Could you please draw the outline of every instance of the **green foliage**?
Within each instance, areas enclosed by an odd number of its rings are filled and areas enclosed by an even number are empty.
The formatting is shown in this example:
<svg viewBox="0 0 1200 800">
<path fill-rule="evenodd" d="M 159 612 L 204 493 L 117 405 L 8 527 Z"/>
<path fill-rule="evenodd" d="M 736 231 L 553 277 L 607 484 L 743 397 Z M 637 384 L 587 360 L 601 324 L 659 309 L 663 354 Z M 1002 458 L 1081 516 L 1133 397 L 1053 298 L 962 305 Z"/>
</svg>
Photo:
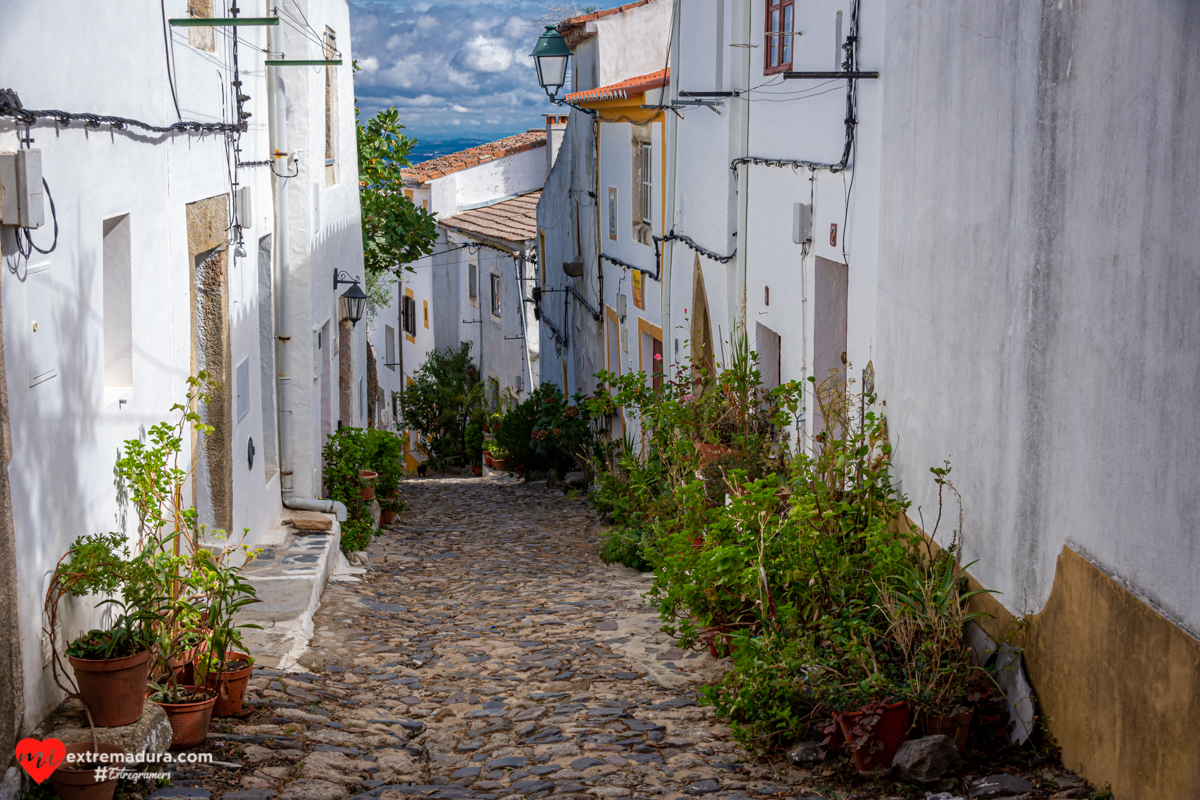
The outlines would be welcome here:
<svg viewBox="0 0 1200 800">
<path fill-rule="evenodd" d="M 204 437 L 213 430 L 202 423 L 196 408 L 209 401 L 213 387 L 203 372 L 189 379 L 186 400 L 171 407 L 177 420 L 151 426 L 146 441 L 127 439 L 116 467 L 119 478 L 138 515 L 138 539 L 133 549 L 121 533 L 80 535 L 55 567 L 44 601 L 49 633 L 58 630 L 59 605 L 65 596 L 103 596 L 98 605 L 111 605 L 120 610 L 109 630 L 92 630 L 70 643 L 66 653 L 83 658 L 110 658 L 150 649 L 154 679 L 163 684 L 167 698 L 178 693 L 170 663 L 195 646 L 213 663 L 223 665 L 227 651 L 241 643 L 241 630 L 255 625 L 235 623 L 236 611 L 255 600 L 253 587 L 240 575 L 241 567 L 257 554 L 248 548 L 222 545 L 228 538 L 223 530 L 209 531 L 199 524 L 196 510 L 184 501 L 184 488 L 200 455 L 193 452 L 191 464 L 182 460 L 182 445 L 189 428 Z M 52 661 L 54 678 L 65 692 L 76 694 L 64 673 L 56 651 Z"/>
<path fill-rule="evenodd" d="M 469 465 L 477 465 L 481 462 L 484 438 L 482 421 L 474 418 L 467 426 L 464 433 L 464 458 Z"/>
<path fill-rule="evenodd" d="M 471 360 L 471 343 L 463 342 L 457 349 L 431 350 L 425 361 L 414 373 L 413 382 L 397 395 L 404 424 L 418 432 L 426 443 L 435 461 L 442 463 L 478 463 L 480 449 L 475 449 L 475 461 L 468 461 L 467 429 L 472 423 L 481 424 L 484 416 L 484 385 L 480 379 L 478 368 Z"/>
<path fill-rule="evenodd" d="M 599 431 L 618 407 L 640 428 L 640 441 L 596 442 L 591 453 L 598 488 L 592 501 L 611 523 L 600 548 L 603 559 L 655 570 L 651 595 L 666 629 L 684 646 L 706 645 L 715 655 L 731 655 L 734 668 L 704 695 L 717 713 L 729 719 L 737 737 L 759 748 L 780 747 L 826 726 L 833 715 L 905 698 L 918 710 L 942 711 L 970 701 L 973 679 L 961 626 L 972 617 L 964 612 L 963 569 L 957 559 L 960 530 L 947 550 L 935 554 L 903 521 L 909 503 L 892 485 L 885 420 L 875 411 L 875 399 L 832 380 L 806 387 L 794 382 L 769 390 L 763 387 L 745 336 L 731 341 L 727 366 L 685 368 L 656 388 L 643 374 L 598 376 L 610 388 L 582 402 Z M 812 445 L 794 448 L 788 443 L 801 409 L 815 404 L 824 428 Z M 854 746 L 864 740 L 875 715 L 863 714 Z M 948 466 L 933 470 L 939 489 L 951 488 Z"/>
<path fill-rule="evenodd" d="M 508 466 L 518 472 L 548 469 L 549 459 L 540 452 L 531 436 L 542 416 L 542 408 L 547 399 L 557 395 L 558 390 L 552 383 L 542 383 L 523 401 L 504 413 L 498 424 L 494 424 L 495 432 L 495 442 L 512 461 Z"/>
<path fill-rule="evenodd" d="M 400 478 L 403 473 L 403 445 L 397 433 L 383 429 L 373 428 L 367 430 L 365 443 L 366 459 L 370 469 L 378 474 L 376 481 L 377 492 L 381 499 L 395 496 Z"/>
<path fill-rule="evenodd" d="M 325 485 L 330 498 L 344 504 L 351 519 L 365 519 L 369 514 L 369 501 L 364 501 L 361 496 L 363 484 L 359 475 L 361 471 L 371 469 L 371 450 L 366 429 L 352 427 L 343 427 L 328 435 L 322 454 L 324 463 L 323 476 Z"/>
<path fill-rule="evenodd" d="M 416 205 L 403 195 L 402 168 L 409 166 L 408 157 L 417 141 L 403 133 L 405 126 L 399 123 L 397 108 L 391 107 L 378 112 L 365 124 L 357 123 L 359 178 L 364 261 L 368 275 L 401 274 L 404 266 L 431 252 L 437 237 L 435 216 Z"/>
<path fill-rule="evenodd" d="M 349 553 L 366 549 L 373 537 L 372 522 L 355 519 L 349 519 L 341 524 L 341 546 L 342 550 Z"/>
</svg>

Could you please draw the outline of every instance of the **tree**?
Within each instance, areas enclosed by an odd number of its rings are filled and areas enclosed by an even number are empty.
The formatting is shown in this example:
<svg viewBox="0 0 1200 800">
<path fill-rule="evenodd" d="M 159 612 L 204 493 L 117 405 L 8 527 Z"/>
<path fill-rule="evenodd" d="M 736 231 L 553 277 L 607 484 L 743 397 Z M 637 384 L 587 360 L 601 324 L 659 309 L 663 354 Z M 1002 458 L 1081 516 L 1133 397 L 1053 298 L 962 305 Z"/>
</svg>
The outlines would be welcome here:
<svg viewBox="0 0 1200 800">
<path fill-rule="evenodd" d="M 484 408 L 484 387 L 477 367 L 471 359 L 471 343 L 464 342 L 457 348 L 430 351 L 424 364 L 416 370 L 412 382 L 398 394 L 400 411 L 406 426 L 416 430 L 422 436 L 434 457 L 439 461 L 468 455 L 467 429 L 470 425 L 482 423 Z"/>
<path fill-rule="evenodd" d="M 362 235 L 365 265 L 369 284 L 377 282 L 379 277 L 389 272 L 399 276 L 408 264 L 432 252 L 437 233 L 435 216 L 416 205 L 403 195 L 401 170 L 410 164 L 408 157 L 416 143 L 415 139 L 404 134 L 405 126 L 399 123 L 397 108 L 391 107 L 378 112 L 364 124 L 357 122 L 357 135 Z"/>
</svg>

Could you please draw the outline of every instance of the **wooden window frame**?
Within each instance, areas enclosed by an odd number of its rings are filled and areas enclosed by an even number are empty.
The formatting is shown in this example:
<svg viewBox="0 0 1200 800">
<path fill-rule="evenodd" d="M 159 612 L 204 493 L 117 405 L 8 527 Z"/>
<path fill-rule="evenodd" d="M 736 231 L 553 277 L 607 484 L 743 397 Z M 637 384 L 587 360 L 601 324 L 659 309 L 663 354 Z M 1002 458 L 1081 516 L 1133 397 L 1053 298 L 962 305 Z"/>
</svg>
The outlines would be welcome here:
<svg viewBox="0 0 1200 800">
<path fill-rule="evenodd" d="M 765 0 L 764 27 L 764 75 L 791 71 L 794 55 L 795 0 Z"/>
</svg>

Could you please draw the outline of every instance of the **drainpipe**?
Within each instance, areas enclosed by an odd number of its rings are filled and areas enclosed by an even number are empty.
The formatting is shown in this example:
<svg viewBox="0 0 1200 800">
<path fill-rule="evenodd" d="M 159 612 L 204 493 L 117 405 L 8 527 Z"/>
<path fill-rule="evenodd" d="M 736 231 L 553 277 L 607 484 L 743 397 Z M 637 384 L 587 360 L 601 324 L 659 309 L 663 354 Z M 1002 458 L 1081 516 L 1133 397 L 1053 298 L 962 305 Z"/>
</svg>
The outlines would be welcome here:
<svg viewBox="0 0 1200 800">
<path fill-rule="evenodd" d="M 731 320 L 745 328 L 747 270 L 749 238 L 748 233 L 748 187 L 749 169 L 743 168 L 737 171 L 737 227 L 735 271 L 735 287 Z M 739 157 L 746 158 L 749 153 L 750 111 L 750 76 L 752 57 L 750 44 L 752 3 L 748 0 L 742 0 L 741 59 L 738 126 L 739 130 Z"/>
<path fill-rule="evenodd" d="M 279 452 L 282 504 L 289 509 L 334 513 L 339 522 L 347 519 L 347 508 L 338 501 L 295 497 L 292 464 L 292 425 L 290 357 L 290 306 L 289 302 L 290 270 L 289 217 L 287 178 L 281 177 L 298 170 L 298 162 L 288 150 L 285 88 L 279 68 L 269 67 L 268 74 L 271 90 L 269 94 L 269 116 L 271 144 L 274 155 L 275 225 L 274 249 L 277 256 L 276 295 L 277 380 Z M 270 33 L 272 40 L 271 49 L 276 52 L 283 51 L 281 34 L 272 29 Z"/>
<path fill-rule="evenodd" d="M 275 319 L 277 346 L 277 374 L 279 453 L 282 497 L 285 507 L 292 500 L 294 489 L 292 462 L 292 440 L 291 377 L 289 368 L 291 319 L 289 299 L 290 271 L 289 216 L 287 178 L 278 176 L 290 174 L 292 161 L 287 151 L 286 95 L 282 75 L 277 67 L 269 67 L 271 109 L 270 122 L 271 145 L 274 153 L 275 191 L 275 249 L 278 274 L 275 281 L 277 305 Z M 271 28 L 272 51 L 282 51 L 282 35 Z"/>
<path fill-rule="evenodd" d="M 529 380 L 526 391 L 532 393 L 533 389 L 532 383 L 532 368 L 529 347 L 529 332 L 526 317 L 525 288 L 525 272 L 527 268 L 527 247 L 523 244 L 520 250 L 520 261 L 516 271 L 517 275 L 518 303 L 518 313 L 520 320 L 526 370 Z M 517 264 L 516 259 L 513 264 Z"/>
<path fill-rule="evenodd" d="M 671 301 L 674 239 L 664 241 L 660 278 L 660 295 L 662 330 L 665 338 L 664 347 L 667 351 L 665 361 L 675 367 L 677 354 L 673 345 L 674 337 L 671 321 Z M 666 130 L 667 138 L 666 151 L 667 163 L 665 208 L 663 214 L 663 226 L 666 232 L 675 233 L 675 208 L 678 117 L 674 112 L 666 114 Z M 673 16 L 673 26 L 669 44 L 670 72 L 668 92 L 668 103 L 673 105 L 678 97 L 680 50 L 681 46 L 681 15 L 678 8 Z"/>
</svg>

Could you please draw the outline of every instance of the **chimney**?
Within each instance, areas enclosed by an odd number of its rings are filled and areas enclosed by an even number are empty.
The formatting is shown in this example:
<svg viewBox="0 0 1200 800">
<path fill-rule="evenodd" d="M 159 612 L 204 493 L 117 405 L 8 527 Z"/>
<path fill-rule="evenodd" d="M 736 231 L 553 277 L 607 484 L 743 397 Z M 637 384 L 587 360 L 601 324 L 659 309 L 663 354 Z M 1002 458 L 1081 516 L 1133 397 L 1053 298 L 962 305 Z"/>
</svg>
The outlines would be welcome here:
<svg viewBox="0 0 1200 800">
<path fill-rule="evenodd" d="M 568 119 L 568 115 L 545 115 L 547 150 L 547 175 L 552 168 L 564 138 Z"/>
</svg>

